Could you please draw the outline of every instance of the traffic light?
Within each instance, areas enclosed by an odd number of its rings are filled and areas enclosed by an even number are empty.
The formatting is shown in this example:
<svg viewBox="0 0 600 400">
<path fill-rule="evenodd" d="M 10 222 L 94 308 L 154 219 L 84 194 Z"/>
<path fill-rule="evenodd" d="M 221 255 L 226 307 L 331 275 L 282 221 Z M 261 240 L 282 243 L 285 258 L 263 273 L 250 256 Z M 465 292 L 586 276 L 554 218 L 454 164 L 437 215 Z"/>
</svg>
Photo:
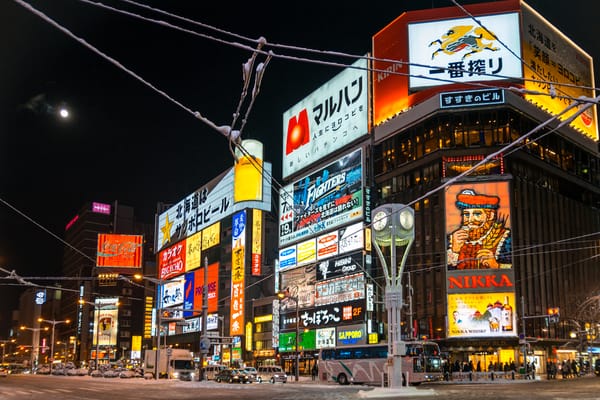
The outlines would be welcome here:
<svg viewBox="0 0 600 400">
<path fill-rule="evenodd" d="M 548 308 L 547 313 L 549 315 L 548 320 L 549 323 L 558 323 L 560 318 L 560 308 L 558 307 L 554 307 L 552 308 Z"/>
</svg>

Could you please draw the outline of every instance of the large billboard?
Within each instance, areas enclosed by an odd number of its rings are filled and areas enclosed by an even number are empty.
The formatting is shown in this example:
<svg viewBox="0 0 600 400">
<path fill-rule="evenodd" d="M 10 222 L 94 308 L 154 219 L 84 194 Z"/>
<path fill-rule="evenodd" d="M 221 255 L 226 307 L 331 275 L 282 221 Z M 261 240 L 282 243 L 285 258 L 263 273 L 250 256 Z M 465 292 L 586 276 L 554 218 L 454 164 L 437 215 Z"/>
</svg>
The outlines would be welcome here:
<svg viewBox="0 0 600 400">
<path fill-rule="evenodd" d="M 447 272 L 446 276 L 448 324 L 447 337 L 513 337 L 517 335 L 515 305 L 515 288 L 512 258 L 512 227 L 510 221 L 510 194 L 509 181 L 489 181 L 487 182 L 466 182 L 449 186 L 446 191 L 445 198 L 447 246 Z"/>
<path fill-rule="evenodd" d="M 517 12 L 478 17 L 480 25 L 470 17 L 414 23 L 408 24 L 409 66 L 409 91 L 417 90 L 429 87 L 455 83 L 519 78 L 523 75 L 520 54 L 519 16 Z"/>
<path fill-rule="evenodd" d="M 514 291 L 509 292 L 448 294 L 448 338 L 467 337 L 495 337 L 516 336 L 516 321 L 515 296 Z"/>
<path fill-rule="evenodd" d="M 364 323 L 366 316 L 366 310 L 365 299 L 342 303 L 325 305 L 303 310 L 299 314 L 299 325 L 302 330 L 329 327 L 336 327 L 339 332 L 341 325 Z M 280 314 L 281 326 L 283 330 L 295 329 L 296 325 L 296 317 L 294 309 L 286 312 L 282 309 Z"/>
<path fill-rule="evenodd" d="M 591 98 L 595 97 L 593 89 L 594 85 L 593 62 L 592 58 L 530 7 L 523 3 L 522 8 L 523 32 L 523 61 L 527 66 L 524 71 L 525 83 L 525 88 L 534 93 L 542 93 L 547 94 L 526 94 L 527 99 L 541 108 L 553 114 L 557 114 L 563 110 L 575 100 L 582 96 Z M 593 106 L 580 115 L 570 125 L 579 130 L 592 139 L 598 140 L 597 119 L 597 108 Z M 575 110 L 560 116 L 561 120 L 569 118 Z M 550 96 L 552 90 L 556 95 Z"/>
<path fill-rule="evenodd" d="M 94 308 L 94 329 L 93 346 L 113 346 L 117 345 L 118 321 L 118 298 L 96 298 Z"/>
<path fill-rule="evenodd" d="M 288 110 L 283 115 L 283 158 L 282 175 L 284 179 L 297 172 L 311 165 L 357 139 L 368 134 L 369 130 L 369 116 L 368 99 L 369 95 L 367 63 L 367 59 L 360 59 L 353 64 L 351 68 L 347 68 L 325 84 Z"/>
<path fill-rule="evenodd" d="M 490 40 L 490 31 L 499 35 L 499 39 L 513 45 L 512 50 L 519 54 L 520 42 L 514 43 L 520 32 L 518 22 L 519 1 L 504 1 L 469 5 L 463 7 L 474 17 L 495 24 L 488 30 L 477 30 L 479 25 L 472 19 L 466 18 L 464 11 L 457 7 L 447 7 L 405 12 L 373 36 L 372 42 L 373 56 L 373 124 L 377 126 L 431 97 L 442 90 L 448 91 L 451 84 L 456 86 L 456 90 L 471 89 L 470 80 L 486 81 L 492 79 L 496 85 L 514 78 L 515 72 L 519 67 L 518 79 L 522 74 L 519 60 L 513 56 L 496 40 Z M 506 19 L 507 26 L 495 26 L 497 22 Z M 517 19 L 517 24 L 511 32 L 506 30 Z M 424 76 L 418 77 L 410 76 L 414 73 Z M 455 32 L 451 31 L 455 27 L 460 28 Z M 487 73 L 482 77 L 481 72 Z"/>
<path fill-rule="evenodd" d="M 314 173 L 284 187 L 280 192 L 280 202 L 279 241 L 280 247 L 326 232 L 350 222 L 362 219 L 363 215 L 363 184 L 362 149 L 357 149 Z"/>
<path fill-rule="evenodd" d="M 141 269 L 142 265 L 143 245 L 143 236 L 139 235 L 111 234 L 98 234 L 97 249 L 96 266 L 104 268 L 117 269 L 123 271 L 136 272 Z"/>
<path fill-rule="evenodd" d="M 234 203 L 234 168 L 230 169 L 186 197 L 159 215 L 157 220 L 155 233 L 156 243 L 155 247 L 157 252 L 204 229 L 209 226 L 231 215 L 235 212 L 248 208 L 258 209 L 269 212 L 271 211 L 271 185 L 272 167 L 270 163 L 263 162 L 263 174 L 262 201 L 246 201 Z"/>
<path fill-rule="evenodd" d="M 318 306 L 330 304 L 343 303 L 356 300 L 365 299 L 365 276 L 363 272 L 352 275 L 340 277 L 315 283 L 315 305 Z"/>
<path fill-rule="evenodd" d="M 405 12 L 373 36 L 373 125 L 380 125 L 440 92 L 473 90 L 472 81 L 493 81 L 494 86 L 518 86 L 526 89 L 523 96 L 538 107 L 554 115 L 564 110 L 573 100 L 582 96 L 593 98 L 594 79 L 592 58 L 522 1 L 502 1 L 468 5 L 464 7 L 474 18 L 467 17 L 459 7 L 448 7 Z M 594 140 L 598 139 L 596 105 L 577 117 L 570 125 Z M 575 109 L 560 118 L 565 119 L 574 113 Z"/>
</svg>

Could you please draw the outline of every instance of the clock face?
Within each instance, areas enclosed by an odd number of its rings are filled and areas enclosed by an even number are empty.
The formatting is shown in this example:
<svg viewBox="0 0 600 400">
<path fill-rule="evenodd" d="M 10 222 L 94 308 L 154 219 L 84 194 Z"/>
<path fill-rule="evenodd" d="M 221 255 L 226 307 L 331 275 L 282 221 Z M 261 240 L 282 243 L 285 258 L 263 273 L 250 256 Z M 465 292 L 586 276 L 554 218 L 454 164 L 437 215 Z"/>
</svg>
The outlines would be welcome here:
<svg viewBox="0 0 600 400">
<path fill-rule="evenodd" d="M 408 230 L 412 229 L 412 228 L 414 224 L 414 217 L 412 213 L 408 210 L 402 210 L 399 216 L 400 225 L 405 229 Z"/>
<path fill-rule="evenodd" d="M 388 221 L 387 213 L 384 211 L 378 211 L 374 216 L 372 225 L 373 227 L 376 231 L 380 231 L 384 229 L 387 225 L 387 219 Z"/>
</svg>

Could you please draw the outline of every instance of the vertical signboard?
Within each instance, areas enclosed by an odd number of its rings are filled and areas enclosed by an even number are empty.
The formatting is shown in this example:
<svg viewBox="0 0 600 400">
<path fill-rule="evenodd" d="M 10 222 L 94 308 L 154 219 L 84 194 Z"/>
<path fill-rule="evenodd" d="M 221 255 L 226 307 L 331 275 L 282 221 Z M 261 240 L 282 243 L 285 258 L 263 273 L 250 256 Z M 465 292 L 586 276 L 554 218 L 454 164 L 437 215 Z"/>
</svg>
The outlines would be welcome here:
<svg viewBox="0 0 600 400">
<path fill-rule="evenodd" d="M 516 337 L 516 313 L 512 311 L 515 304 L 514 272 L 512 266 L 512 228 L 510 222 L 510 197 L 508 181 L 489 181 L 464 183 L 452 185 L 447 188 L 445 201 L 446 211 L 447 255 L 448 330 L 447 337 Z"/>
<path fill-rule="evenodd" d="M 262 272 L 261 270 L 262 260 L 262 236 L 263 232 L 262 225 L 262 211 L 257 209 L 252 209 L 252 237 L 251 270 L 251 276 L 260 276 Z"/>
<path fill-rule="evenodd" d="M 254 200 L 258 201 L 262 200 L 263 164 L 263 147 L 262 143 L 256 140 L 251 139 L 242 141 L 241 146 L 244 150 L 243 152 L 238 146 L 235 150 L 236 161 L 234 168 L 234 201 L 237 202 Z"/>
<path fill-rule="evenodd" d="M 188 237 L 185 241 L 186 245 L 185 266 L 185 271 L 190 271 L 201 266 L 202 254 L 202 231 Z"/>
<path fill-rule="evenodd" d="M 233 215 L 232 224 L 232 262 L 231 285 L 230 316 L 230 335 L 244 335 L 244 293 L 245 279 L 244 275 L 245 271 L 245 247 L 246 225 L 247 218 L 245 209 Z"/>
<path fill-rule="evenodd" d="M 202 310 L 203 304 L 204 270 L 204 266 L 185 274 L 185 283 L 184 310 Z M 216 312 L 218 307 L 217 303 L 218 299 L 218 275 L 219 263 L 216 262 L 208 266 L 208 283 L 207 287 L 208 293 L 208 312 Z M 184 311 L 183 316 L 187 317 L 200 314 L 198 311 Z"/>
<path fill-rule="evenodd" d="M 117 344 L 118 322 L 118 298 L 95 298 L 94 317 L 95 321 L 94 326 L 94 331 L 93 346 L 114 346 Z"/>
</svg>

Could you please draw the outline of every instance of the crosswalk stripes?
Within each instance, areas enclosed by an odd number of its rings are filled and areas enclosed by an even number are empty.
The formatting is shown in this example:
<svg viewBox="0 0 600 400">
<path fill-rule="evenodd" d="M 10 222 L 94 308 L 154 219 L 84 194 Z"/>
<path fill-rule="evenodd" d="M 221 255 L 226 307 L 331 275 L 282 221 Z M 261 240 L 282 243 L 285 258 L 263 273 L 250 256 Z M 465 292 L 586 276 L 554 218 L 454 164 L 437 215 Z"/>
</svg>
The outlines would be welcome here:
<svg viewBox="0 0 600 400">
<path fill-rule="evenodd" d="M 34 395 L 53 394 L 57 394 L 74 393 L 75 391 L 74 389 L 54 388 L 49 388 L 45 389 L 25 389 L 13 390 L 9 392 L 0 393 L 0 400 L 17 399 L 26 398 L 24 397 Z M 78 388 L 77 392 L 85 391 L 92 392 L 104 392 L 104 389 L 100 388 Z"/>
</svg>

